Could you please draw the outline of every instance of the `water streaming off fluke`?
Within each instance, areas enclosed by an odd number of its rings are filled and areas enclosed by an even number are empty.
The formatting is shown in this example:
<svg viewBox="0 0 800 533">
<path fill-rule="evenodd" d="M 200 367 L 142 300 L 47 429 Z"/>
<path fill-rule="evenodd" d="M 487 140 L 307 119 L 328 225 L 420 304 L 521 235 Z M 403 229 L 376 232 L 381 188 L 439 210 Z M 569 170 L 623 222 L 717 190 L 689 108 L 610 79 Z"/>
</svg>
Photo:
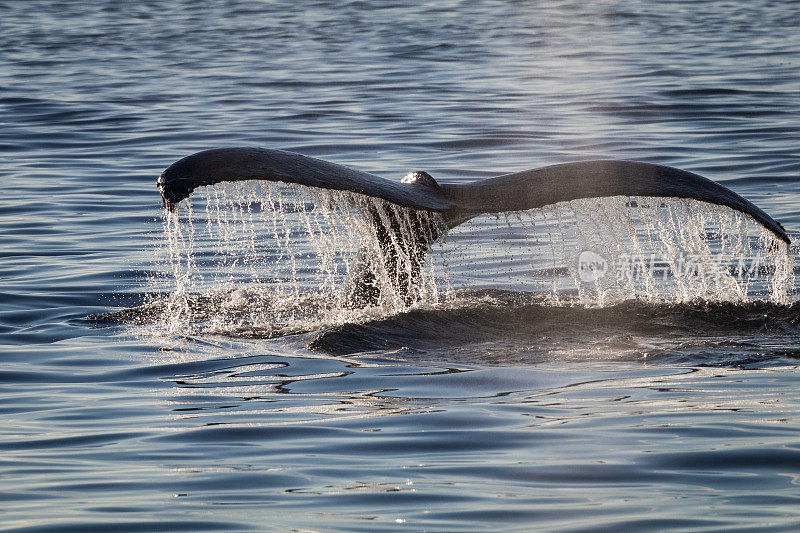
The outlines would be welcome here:
<svg viewBox="0 0 800 533">
<path fill-rule="evenodd" d="M 272 337 L 389 316 L 409 308 L 470 305 L 470 299 L 460 299 L 461 289 L 495 288 L 531 293 L 547 305 L 605 306 L 634 298 L 655 302 L 688 302 L 698 300 L 734 302 L 761 300 L 787 304 L 793 284 L 793 263 L 786 244 L 745 215 L 728 208 L 685 199 L 616 197 L 576 200 L 532 210 L 480 216 L 445 233 L 440 215 L 401 207 L 381 200 L 353 193 L 262 181 L 223 183 L 202 189 L 175 212 L 165 211 L 165 276 L 152 281 L 165 297 L 155 297 L 149 306 L 161 315 L 160 325 L 170 334 L 200 332 L 242 336 Z"/>
<path fill-rule="evenodd" d="M 201 324 L 201 331 L 266 336 L 280 335 L 376 316 L 385 316 L 414 304 L 439 302 L 440 296 L 434 262 L 425 262 L 425 253 L 444 229 L 440 215 L 396 206 L 383 200 L 347 192 L 313 188 L 291 184 L 255 181 L 220 184 L 200 190 L 203 194 L 192 196 L 198 208 L 187 200 L 178 212 L 165 211 L 164 225 L 171 277 L 173 284 L 164 311 L 168 331 L 177 332 Z"/>
<path fill-rule="evenodd" d="M 451 284 L 460 287 L 497 288 L 542 293 L 553 303 L 605 306 L 636 298 L 648 301 L 680 303 L 696 300 L 735 302 L 758 300 L 787 303 L 793 286 L 793 261 L 786 243 L 745 215 L 727 207 L 679 198 L 617 197 L 574 200 L 532 210 L 482 216 L 452 230 L 447 235 L 446 255 Z"/>
</svg>

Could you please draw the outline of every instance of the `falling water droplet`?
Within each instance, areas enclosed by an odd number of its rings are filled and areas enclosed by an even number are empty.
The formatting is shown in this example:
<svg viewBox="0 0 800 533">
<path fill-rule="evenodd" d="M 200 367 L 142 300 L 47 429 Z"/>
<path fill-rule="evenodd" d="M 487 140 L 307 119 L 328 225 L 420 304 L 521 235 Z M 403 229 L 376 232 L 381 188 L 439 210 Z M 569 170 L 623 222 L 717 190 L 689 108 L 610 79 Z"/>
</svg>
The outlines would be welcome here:
<svg viewBox="0 0 800 533">
<path fill-rule="evenodd" d="M 163 330 L 168 334 L 203 332 L 248 336 L 276 336 L 392 314 L 412 306 L 434 306 L 454 299 L 458 289 L 488 287 L 536 293 L 552 304 L 602 306 L 633 298 L 655 301 L 685 302 L 697 299 L 736 302 L 757 299 L 788 303 L 793 285 L 793 262 L 786 244 L 741 213 L 722 207 L 686 199 L 613 197 L 576 200 L 526 211 L 476 217 L 441 237 L 444 222 L 438 214 L 412 210 L 359 194 L 262 181 L 226 183 L 199 189 L 193 197 L 197 209 L 186 199 L 177 210 L 164 211 L 164 230 L 168 271 L 173 287 L 164 305 Z M 378 297 L 365 306 L 350 306 L 355 277 Z"/>
</svg>

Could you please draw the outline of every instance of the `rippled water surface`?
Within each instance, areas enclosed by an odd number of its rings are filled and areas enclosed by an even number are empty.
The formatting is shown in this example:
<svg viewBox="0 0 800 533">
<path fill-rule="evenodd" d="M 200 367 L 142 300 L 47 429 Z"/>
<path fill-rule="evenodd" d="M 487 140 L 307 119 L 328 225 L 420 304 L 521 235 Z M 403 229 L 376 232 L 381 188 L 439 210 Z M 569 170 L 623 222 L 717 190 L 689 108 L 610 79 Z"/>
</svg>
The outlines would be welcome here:
<svg viewBox="0 0 800 533">
<path fill-rule="evenodd" d="M 0 2 L 0 400 L 0 528 L 11 531 L 510 530 L 594 530 L 789 531 L 800 529 L 800 310 L 795 285 L 781 302 L 758 290 L 726 301 L 642 299 L 567 306 L 550 291 L 557 267 L 536 270 L 533 289 L 485 276 L 519 266 L 503 252 L 521 246 L 499 225 L 479 222 L 471 237 L 453 236 L 456 252 L 434 303 L 309 320 L 309 309 L 324 309 L 331 299 L 311 283 L 289 299 L 231 278 L 209 293 L 186 293 L 183 320 L 174 320 L 175 285 L 155 178 L 168 164 L 194 151 L 219 146 L 259 146 L 291 150 L 395 179 L 412 170 L 426 170 L 441 182 L 457 183 L 556 163 L 599 158 L 632 159 L 681 167 L 722 182 L 782 222 L 795 242 L 800 236 L 800 21 L 796 1 L 612 2 L 250 2 Z M 480 242 L 472 251 L 457 247 L 472 238 Z M 798 249 L 791 247 L 791 271 L 798 265 Z"/>
</svg>

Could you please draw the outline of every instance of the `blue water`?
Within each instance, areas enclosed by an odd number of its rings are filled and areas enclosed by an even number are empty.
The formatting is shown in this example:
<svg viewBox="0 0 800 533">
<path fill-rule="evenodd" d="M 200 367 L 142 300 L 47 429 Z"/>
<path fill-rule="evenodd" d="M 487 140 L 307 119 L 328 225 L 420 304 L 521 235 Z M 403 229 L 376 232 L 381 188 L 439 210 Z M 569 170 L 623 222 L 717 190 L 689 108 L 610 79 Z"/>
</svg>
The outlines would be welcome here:
<svg viewBox="0 0 800 533">
<path fill-rule="evenodd" d="M 605 157 L 641 160 L 684 168 L 720 181 L 760 206 L 800 239 L 800 7 L 792 0 L 669 2 L 474 1 L 410 2 L 102 1 L 90 2 L 0 2 L 0 414 L 0 528 L 5 531 L 158 531 L 595 530 L 788 531 L 800 529 L 800 307 L 767 302 L 666 304 L 633 301 L 606 308 L 556 308 L 518 293 L 464 292 L 459 305 L 419 309 L 282 336 L 162 330 L 130 320 L 94 320 L 88 316 L 129 309 L 151 301 L 164 271 L 162 209 L 154 179 L 170 162 L 210 147 L 249 145 L 292 150 L 396 179 L 410 170 L 426 170 L 442 182 L 461 182 L 550 164 Z"/>
</svg>

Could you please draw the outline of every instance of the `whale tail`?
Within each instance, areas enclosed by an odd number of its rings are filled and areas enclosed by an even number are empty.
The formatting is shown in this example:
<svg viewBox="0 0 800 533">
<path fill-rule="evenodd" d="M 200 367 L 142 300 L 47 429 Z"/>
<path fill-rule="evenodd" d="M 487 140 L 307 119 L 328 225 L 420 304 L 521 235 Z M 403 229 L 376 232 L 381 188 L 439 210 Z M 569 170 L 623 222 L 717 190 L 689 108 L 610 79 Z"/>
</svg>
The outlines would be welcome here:
<svg viewBox="0 0 800 533">
<path fill-rule="evenodd" d="M 381 297 L 382 287 L 375 273 L 380 272 L 389 285 L 392 294 L 397 296 L 406 305 L 410 305 L 419 298 L 421 274 L 423 270 L 427 253 L 431 250 L 433 243 L 448 229 L 440 216 L 427 216 L 419 211 L 411 209 L 387 209 L 383 206 L 371 204 L 366 211 L 373 234 L 373 242 L 378 244 L 370 249 L 363 248 L 358 254 L 352 274 L 345 288 L 345 301 L 350 308 L 358 308 L 378 303 Z"/>
<path fill-rule="evenodd" d="M 409 304 L 413 299 L 413 279 L 419 275 L 426 255 L 434 241 L 448 230 L 480 214 L 527 210 L 567 201 L 593 197 L 634 196 L 685 198 L 728 207 L 749 216 L 788 244 L 790 240 L 784 228 L 762 210 L 730 189 L 699 175 L 667 166 L 632 161 L 602 160 L 561 164 L 499 176 L 467 184 L 439 184 L 425 172 L 410 173 L 400 182 L 389 181 L 373 174 L 287 151 L 251 148 L 223 148 L 199 152 L 175 162 L 160 175 L 157 182 L 165 207 L 173 209 L 196 188 L 226 181 L 266 180 L 355 193 L 384 200 L 408 210 L 438 213 L 440 217 L 411 217 L 396 211 L 370 210 L 371 223 L 379 246 L 378 257 L 362 252 L 357 273 L 348 290 L 352 305 L 360 306 L 375 302 L 381 295 L 370 264 L 378 260 L 388 274 L 394 288 Z M 401 258 L 405 259 L 404 268 L 400 268 Z"/>
</svg>

